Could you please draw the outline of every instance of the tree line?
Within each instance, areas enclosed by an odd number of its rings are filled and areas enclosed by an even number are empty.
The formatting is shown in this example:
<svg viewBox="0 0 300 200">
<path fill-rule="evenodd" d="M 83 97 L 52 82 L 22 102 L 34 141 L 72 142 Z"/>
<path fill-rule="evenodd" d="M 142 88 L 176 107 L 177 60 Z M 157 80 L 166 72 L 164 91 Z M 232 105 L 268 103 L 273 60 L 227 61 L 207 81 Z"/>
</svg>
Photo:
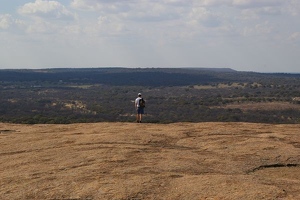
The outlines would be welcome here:
<svg viewBox="0 0 300 200">
<path fill-rule="evenodd" d="M 300 123 L 300 109 L 269 109 L 244 111 L 240 108 L 226 108 L 226 105 L 235 104 L 269 102 L 284 102 L 290 104 L 299 104 L 292 99 L 300 96 L 300 76 L 296 74 L 266 74 L 243 72 L 226 72 L 186 69 L 161 69 L 126 69 L 120 68 L 112 69 L 107 68 L 103 69 L 48 69 L 48 71 L 38 72 L 27 70 L 0 71 L 0 121 L 4 122 L 33 124 L 40 123 L 67 123 L 115 121 L 128 122 L 134 121 L 135 117 L 133 102 L 140 91 L 146 100 L 146 110 L 145 122 L 154 123 L 189 122 L 205 122 L 209 121 L 220 122 L 235 122 Z M 133 84 L 135 80 L 139 80 L 141 84 Z"/>
</svg>

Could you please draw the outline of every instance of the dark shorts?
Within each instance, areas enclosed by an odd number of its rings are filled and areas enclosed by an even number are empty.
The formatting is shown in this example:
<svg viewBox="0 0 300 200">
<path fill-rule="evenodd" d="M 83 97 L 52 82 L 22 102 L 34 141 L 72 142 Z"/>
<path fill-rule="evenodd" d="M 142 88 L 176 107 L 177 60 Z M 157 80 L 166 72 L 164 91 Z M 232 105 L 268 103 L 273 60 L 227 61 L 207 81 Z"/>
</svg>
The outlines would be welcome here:
<svg viewBox="0 0 300 200">
<path fill-rule="evenodd" d="M 138 107 L 137 112 L 137 114 L 144 114 L 144 108 L 142 108 Z"/>
</svg>

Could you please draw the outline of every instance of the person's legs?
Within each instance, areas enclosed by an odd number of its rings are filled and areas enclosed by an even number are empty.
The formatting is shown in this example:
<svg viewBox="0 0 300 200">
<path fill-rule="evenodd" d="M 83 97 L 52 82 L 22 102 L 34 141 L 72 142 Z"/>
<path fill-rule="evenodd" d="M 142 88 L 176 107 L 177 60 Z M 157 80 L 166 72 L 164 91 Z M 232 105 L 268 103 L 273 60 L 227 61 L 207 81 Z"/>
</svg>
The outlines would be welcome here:
<svg viewBox="0 0 300 200">
<path fill-rule="evenodd" d="M 138 108 L 137 111 L 136 120 L 139 124 L 141 121 L 141 115 L 142 111 L 141 108 Z"/>
<path fill-rule="evenodd" d="M 140 124 L 142 121 L 142 116 L 144 113 L 144 108 L 140 108 L 140 110 L 139 115 L 140 113 L 139 119 Z"/>
<path fill-rule="evenodd" d="M 143 108 L 139 108 L 138 107 L 137 112 L 136 118 L 138 123 L 141 123 L 142 119 L 142 114 L 144 114 L 144 109 Z"/>
</svg>

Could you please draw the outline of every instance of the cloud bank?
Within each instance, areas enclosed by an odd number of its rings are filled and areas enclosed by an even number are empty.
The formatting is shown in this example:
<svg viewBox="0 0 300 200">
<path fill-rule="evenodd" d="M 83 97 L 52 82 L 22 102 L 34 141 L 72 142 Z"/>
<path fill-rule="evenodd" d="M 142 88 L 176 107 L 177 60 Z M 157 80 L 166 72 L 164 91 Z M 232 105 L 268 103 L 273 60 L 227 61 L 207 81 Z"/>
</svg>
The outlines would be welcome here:
<svg viewBox="0 0 300 200">
<path fill-rule="evenodd" d="M 295 71 L 299 70 L 296 59 L 299 49 L 300 37 L 299 39 L 300 26 L 299 22 L 300 2 L 296 0 L 190 0 L 183 1 L 179 0 L 83 0 L 61 1 L 36 0 L 21 4 L 15 3 L 14 9 L 9 12 L 0 14 L 0 42 L 5 43 L 10 40 L 17 41 L 16 46 L 11 46 L 15 50 L 7 51 L 0 49 L 0 53 L 9 57 L 20 56 L 23 50 L 18 44 L 29 49 L 22 62 L 13 61 L 4 57 L 0 67 L 34 66 L 49 67 L 84 67 L 117 66 L 140 67 L 172 67 L 187 66 L 210 67 L 231 67 L 238 70 L 271 71 L 279 71 L 286 70 L 286 65 L 290 65 L 289 71 Z M 41 44 L 46 48 L 40 49 Z"/>
</svg>

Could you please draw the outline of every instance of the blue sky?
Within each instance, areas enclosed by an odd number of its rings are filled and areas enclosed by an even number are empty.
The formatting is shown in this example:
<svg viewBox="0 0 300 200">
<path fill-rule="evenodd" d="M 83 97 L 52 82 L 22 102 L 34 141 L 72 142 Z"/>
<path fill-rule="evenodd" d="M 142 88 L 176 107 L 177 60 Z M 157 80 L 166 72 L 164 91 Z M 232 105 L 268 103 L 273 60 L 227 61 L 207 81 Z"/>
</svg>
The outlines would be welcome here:
<svg viewBox="0 0 300 200">
<path fill-rule="evenodd" d="M 117 66 L 128 67 L 205 67 L 221 68 L 226 67 L 241 71 L 272 72 L 287 72 L 300 73 L 300 0 L 294 0 L 65 0 L 61 1 L 31 0 L 0 0 L 0 69 L 16 68 L 99 67 L 113 67 Z"/>
</svg>

